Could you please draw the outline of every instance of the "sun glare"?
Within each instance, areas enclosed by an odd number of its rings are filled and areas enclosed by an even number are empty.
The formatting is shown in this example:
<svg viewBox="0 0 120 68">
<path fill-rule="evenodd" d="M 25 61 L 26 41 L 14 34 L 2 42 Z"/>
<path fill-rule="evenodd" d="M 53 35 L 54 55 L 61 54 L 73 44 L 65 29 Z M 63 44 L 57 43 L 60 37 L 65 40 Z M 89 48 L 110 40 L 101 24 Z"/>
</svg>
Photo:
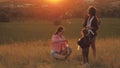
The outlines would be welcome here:
<svg viewBox="0 0 120 68">
<path fill-rule="evenodd" d="M 46 0 L 50 3 L 57 4 L 61 2 L 61 0 Z"/>
</svg>

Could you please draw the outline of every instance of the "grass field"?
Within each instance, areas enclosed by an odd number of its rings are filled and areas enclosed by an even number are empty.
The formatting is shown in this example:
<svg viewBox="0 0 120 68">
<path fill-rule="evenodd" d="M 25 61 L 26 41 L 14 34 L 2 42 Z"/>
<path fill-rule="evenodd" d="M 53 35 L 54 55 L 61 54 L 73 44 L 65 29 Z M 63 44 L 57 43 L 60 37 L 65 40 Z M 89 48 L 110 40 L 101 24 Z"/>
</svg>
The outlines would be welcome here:
<svg viewBox="0 0 120 68">
<path fill-rule="evenodd" d="M 71 24 L 67 22 L 64 20 L 63 19 L 62 24 L 65 28 L 65 36 L 69 39 L 70 45 L 70 46 L 72 49 L 72 54 L 70 57 L 70 61 L 67 63 L 66 63 L 62 61 L 54 61 L 50 55 L 50 40 L 51 36 L 54 32 L 57 27 L 58 26 L 53 25 L 52 22 L 46 21 L 23 21 L 7 23 L 0 23 L 0 68 L 82 68 L 82 64 L 81 66 L 82 60 L 81 49 L 78 51 L 76 50 L 77 46 L 76 42 L 77 40 L 80 36 L 80 30 L 82 26 L 82 19 L 70 19 Z M 119 55 L 120 47 L 120 34 L 119 30 L 120 30 L 119 18 L 102 18 L 100 28 L 98 32 L 98 35 L 96 43 L 97 51 L 97 57 L 95 61 L 92 54 L 92 50 L 90 48 L 90 53 L 89 57 L 90 61 L 90 68 L 120 68 L 120 53 Z"/>
<path fill-rule="evenodd" d="M 12 43 L 21 42 L 40 40 L 45 40 L 45 41 L 50 39 L 52 34 L 54 33 L 58 26 L 53 25 L 53 23 L 49 21 L 44 21 L 34 20 L 30 20 L 28 21 L 16 21 L 8 23 L 0 23 L 0 44 Z M 120 22 L 119 18 L 102 18 L 101 21 L 100 30 L 99 28 L 98 34 L 98 38 L 116 38 L 120 37 L 120 29 L 119 25 L 120 27 L 119 20 Z M 80 37 L 80 31 L 82 27 L 83 20 L 81 19 L 71 19 L 67 20 L 63 20 L 61 23 L 65 28 L 65 36 L 69 39 L 74 39 Z M 71 22 L 71 24 L 68 23 Z"/>
<path fill-rule="evenodd" d="M 82 61 L 81 48 L 80 51 L 77 51 L 76 48 L 77 48 L 76 43 L 76 39 L 74 39 L 69 41 L 73 52 L 72 53 L 69 59 L 71 60 L 67 63 L 66 63 L 62 61 L 54 61 L 50 55 L 50 42 L 46 42 L 36 41 L 31 42 L 17 43 L 4 45 L 0 46 L 0 68 L 82 68 L 82 64 L 81 66 Z M 120 68 L 120 53 L 119 55 L 120 47 L 120 40 L 118 39 L 100 39 L 98 40 L 97 41 L 97 58 L 98 59 L 94 60 L 91 49 L 90 48 L 90 53 L 89 57 L 90 61 L 90 68 Z"/>
</svg>

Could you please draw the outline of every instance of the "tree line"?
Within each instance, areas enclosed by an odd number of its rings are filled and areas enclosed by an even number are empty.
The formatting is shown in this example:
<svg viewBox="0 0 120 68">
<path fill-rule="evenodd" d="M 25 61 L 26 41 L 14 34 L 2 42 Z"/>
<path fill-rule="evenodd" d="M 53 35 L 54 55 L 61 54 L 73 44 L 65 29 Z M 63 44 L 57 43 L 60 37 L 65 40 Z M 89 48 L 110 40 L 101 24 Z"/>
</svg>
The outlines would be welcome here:
<svg viewBox="0 0 120 68">
<path fill-rule="evenodd" d="M 75 1 L 70 0 L 68 1 L 66 0 L 66 2 L 64 4 L 60 5 L 42 4 L 44 3 L 35 3 L 29 2 L 31 3 L 28 3 L 32 5 L 24 6 L 26 5 L 24 4 L 28 2 L 22 3 L 17 2 L 12 3 L 12 6 L 5 7 L 0 7 L 0 20 L 4 21 L 8 21 L 13 20 L 17 18 L 36 18 L 40 19 L 55 20 L 70 18 L 79 18 L 84 16 L 87 11 L 86 11 L 88 7 L 88 6 L 92 5 L 96 7 L 97 9 L 97 13 L 99 16 L 100 17 L 120 17 L 120 1 L 118 0 L 103 0 L 105 1 L 100 0 L 96 0 L 93 2 L 88 2 L 84 0 L 73 0 Z M 1 1 L 0 6 L 2 6 L 3 3 Z M 9 1 L 6 5 L 10 4 Z M 19 3 L 18 4 L 17 6 L 17 3 Z"/>
</svg>

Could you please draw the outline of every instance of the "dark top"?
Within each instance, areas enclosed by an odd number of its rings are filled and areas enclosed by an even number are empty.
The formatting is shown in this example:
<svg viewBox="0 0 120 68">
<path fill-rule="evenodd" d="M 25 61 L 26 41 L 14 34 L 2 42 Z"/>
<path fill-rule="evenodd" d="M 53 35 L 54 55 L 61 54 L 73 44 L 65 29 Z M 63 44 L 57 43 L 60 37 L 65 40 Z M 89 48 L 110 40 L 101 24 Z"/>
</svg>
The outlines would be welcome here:
<svg viewBox="0 0 120 68">
<path fill-rule="evenodd" d="M 97 34 L 96 30 L 97 31 L 98 30 L 100 22 L 98 20 L 97 16 L 94 16 L 94 19 L 92 20 L 91 27 L 93 27 L 92 31 L 95 33 L 95 37 Z M 86 16 L 84 20 L 83 27 L 86 27 L 88 18 L 90 17 L 88 16 Z"/>
<path fill-rule="evenodd" d="M 79 42 L 77 42 L 80 47 L 82 48 L 86 48 L 90 46 L 90 41 L 88 37 L 82 37 L 82 38 L 77 41 Z"/>
</svg>

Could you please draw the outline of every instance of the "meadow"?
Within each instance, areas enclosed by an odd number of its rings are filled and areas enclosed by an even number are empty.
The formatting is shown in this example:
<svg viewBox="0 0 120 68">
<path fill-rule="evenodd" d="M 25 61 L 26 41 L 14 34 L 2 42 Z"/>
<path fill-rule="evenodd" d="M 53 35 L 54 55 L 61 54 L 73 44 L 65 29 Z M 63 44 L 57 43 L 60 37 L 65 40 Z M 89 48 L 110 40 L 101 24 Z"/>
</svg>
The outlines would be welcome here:
<svg viewBox="0 0 120 68">
<path fill-rule="evenodd" d="M 82 64 L 81 66 L 82 61 L 81 48 L 78 52 L 76 43 L 78 39 L 79 37 L 80 39 L 80 31 L 82 27 L 82 24 L 83 20 L 81 19 L 69 19 L 67 20 L 62 20 L 61 25 L 65 27 L 65 35 L 68 40 L 69 38 L 69 43 L 72 50 L 73 51 L 68 63 L 66 63 L 62 61 L 54 61 L 50 55 L 50 40 L 53 33 L 54 33 L 58 26 L 54 25 L 53 24 L 51 21 L 30 20 L 28 21 L 16 21 L 8 23 L 0 23 L 0 68 L 82 68 Z M 101 22 L 100 27 L 98 31 L 97 41 L 96 42 L 97 52 L 97 56 L 96 60 L 94 60 L 91 48 L 90 49 L 89 60 L 90 58 L 90 68 L 120 68 L 120 53 L 119 55 L 120 47 L 120 29 L 119 18 L 101 18 Z"/>
<path fill-rule="evenodd" d="M 11 43 L 31 41 L 40 40 L 44 41 L 49 40 L 50 40 L 51 37 L 53 33 L 54 33 L 58 26 L 54 25 L 52 21 L 48 21 L 32 20 L 18 20 L 20 21 L 15 21 L 8 23 L 2 23 L 1 21 L 0 26 L 0 44 L 4 44 Z M 120 22 L 119 18 L 101 18 L 101 23 L 99 28 L 100 28 L 98 32 L 98 38 L 119 38 L 120 36 L 120 29 L 119 25 L 120 27 L 119 20 Z M 62 20 L 61 22 L 61 25 L 65 27 L 65 34 L 66 38 L 71 39 L 79 38 L 80 36 L 80 31 L 82 27 L 83 20 L 81 19 L 70 19 L 66 20 Z"/>
</svg>

